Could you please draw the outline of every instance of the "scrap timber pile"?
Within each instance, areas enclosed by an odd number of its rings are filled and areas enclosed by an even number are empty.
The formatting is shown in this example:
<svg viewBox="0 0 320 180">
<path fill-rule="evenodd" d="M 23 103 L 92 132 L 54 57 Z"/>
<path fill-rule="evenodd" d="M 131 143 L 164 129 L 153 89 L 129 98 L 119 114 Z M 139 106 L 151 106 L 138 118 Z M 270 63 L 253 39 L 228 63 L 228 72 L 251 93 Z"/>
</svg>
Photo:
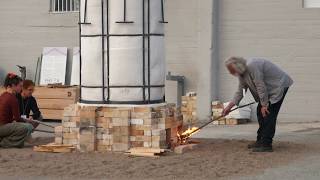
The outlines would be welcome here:
<svg viewBox="0 0 320 180">
<path fill-rule="evenodd" d="M 82 152 L 88 152 L 97 151 L 101 152 L 112 151 L 125 152 L 132 148 L 153 148 L 164 149 L 169 148 L 170 144 L 178 141 L 177 136 L 178 130 L 182 125 L 182 119 L 179 111 L 176 111 L 174 106 L 170 105 L 164 105 L 125 107 L 103 107 L 81 106 L 75 104 L 65 108 L 62 126 L 55 128 L 55 144 L 65 144 L 74 145 L 76 149 Z"/>
<path fill-rule="evenodd" d="M 235 118 L 231 116 L 231 117 L 229 116 L 225 117 L 221 117 L 222 111 L 223 113 L 224 105 L 222 102 L 218 101 L 213 101 L 212 104 L 212 120 L 214 120 L 213 123 L 215 125 L 234 125 L 245 124 L 249 122 L 249 119 L 245 118 Z M 236 111 L 235 113 L 237 113 Z"/>
</svg>

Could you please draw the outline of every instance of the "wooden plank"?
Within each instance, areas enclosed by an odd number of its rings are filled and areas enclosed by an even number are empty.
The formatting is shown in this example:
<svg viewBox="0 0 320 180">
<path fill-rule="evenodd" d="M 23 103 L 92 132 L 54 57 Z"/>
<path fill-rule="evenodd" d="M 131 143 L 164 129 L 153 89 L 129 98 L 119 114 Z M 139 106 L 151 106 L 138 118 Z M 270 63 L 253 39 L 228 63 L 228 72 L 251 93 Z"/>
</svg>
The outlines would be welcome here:
<svg viewBox="0 0 320 180">
<path fill-rule="evenodd" d="M 79 97 L 79 89 L 78 87 L 64 88 L 55 88 L 41 87 L 39 86 L 35 88 L 35 93 L 34 91 L 33 96 L 37 99 L 71 99 L 75 101 L 75 102 L 78 101 Z"/>
<path fill-rule="evenodd" d="M 153 153 L 146 153 L 140 152 L 137 152 L 133 153 L 125 153 L 130 156 L 145 157 L 149 157 L 158 158 L 161 156 L 156 155 Z"/>
<path fill-rule="evenodd" d="M 45 109 L 40 109 L 41 112 L 44 119 L 55 120 L 61 120 L 63 117 L 63 110 L 59 110 Z"/>
<path fill-rule="evenodd" d="M 69 153 L 75 150 L 75 147 L 71 145 L 66 145 L 60 144 L 62 145 L 57 144 L 49 143 L 51 144 L 44 145 L 34 146 L 33 150 L 37 152 L 42 152 L 59 153 Z"/>
<path fill-rule="evenodd" d="M 139 152 L 140 154 L 140 152 L 145 153 L 162 153 L 166 151 L 165 149 L 153 148 L 135 147 L 137 148 L 132 148 L 128 151 L 130 152 L 133 153 Z"/>
<path fill-rule="evenodd" d="M 64 108 L 70 105 L 75 103 L 74 100 L 70 99 L 37 99 L 37 102 L 40 109 L 44 109 L 59 110 L 64 110 Z"/>
</svg>

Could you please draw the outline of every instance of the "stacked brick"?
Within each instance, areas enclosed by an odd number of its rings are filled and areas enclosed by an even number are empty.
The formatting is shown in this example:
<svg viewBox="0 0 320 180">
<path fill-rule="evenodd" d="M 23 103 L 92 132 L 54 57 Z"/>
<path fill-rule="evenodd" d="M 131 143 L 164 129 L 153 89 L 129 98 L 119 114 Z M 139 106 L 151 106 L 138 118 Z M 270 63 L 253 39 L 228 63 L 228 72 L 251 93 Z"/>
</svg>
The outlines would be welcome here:
<svg viewBox="0 0 320 180">
<path fill-rule="evenodd" d="M 197 122 L 197 96 L 195 95 L 189 95 L 187 96 L 183 96 L 182 99 L 182 103 L 181 110 L 183 117 L 183 124 L 186 125 L 192 126 L 196 124 Z"/>
<path fill-rule="evenodd" d="M 77 105 L 73 105 L 66 108 L 64 112 L 64 116 L 61 128 L 56 128 L 56 143 L 71 144 L 76 146 L 78 150 L 83 152 L 98 151 L 102 152 L 111 151 L 126 151 L 134 147 L 167 148 L 172 141 L 176 141 L 178 128 L 182 123 L 181 118 L 177 118 L 174 107 L 168 105 L 125 107 L 81 107 Z"/>
</svg>

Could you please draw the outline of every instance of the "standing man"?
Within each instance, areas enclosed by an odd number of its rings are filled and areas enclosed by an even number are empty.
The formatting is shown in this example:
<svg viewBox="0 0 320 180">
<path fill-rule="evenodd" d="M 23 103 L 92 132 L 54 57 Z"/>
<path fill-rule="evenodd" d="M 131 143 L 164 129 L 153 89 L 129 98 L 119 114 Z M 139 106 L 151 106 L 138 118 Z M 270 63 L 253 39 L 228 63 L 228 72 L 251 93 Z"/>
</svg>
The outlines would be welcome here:
<svg viewBox="0 0 320 180">
<path fill-rule="evenodd" d="M 254 58 L 248 61 L 241 57 L 232 57 L 227 60 L 225 64 L 229 72 L 234 76 L 238 77 L 239 81 L 239 85 L 233 99 L 223 111 L 224 116 L 229 114 L 231 109 L 240 102 L 243 97 L 243 89 L 249 89 L 255 100 L 255 101 L 259 103 L 257 109 L 257 115 L 259 123 L 259 128 L 257 132 L 257 140 L 253 144 L 249 144 L 248 148 L 255 152 L 273 152 L 272 146 L 273 138 L 275 133 L 277 117 L 281 106 L 289 87 L 293 84 L 293 82 L 289 75 L 282 70 L 277 66 L 271 62 L 261 58 Z"/>
</svg>

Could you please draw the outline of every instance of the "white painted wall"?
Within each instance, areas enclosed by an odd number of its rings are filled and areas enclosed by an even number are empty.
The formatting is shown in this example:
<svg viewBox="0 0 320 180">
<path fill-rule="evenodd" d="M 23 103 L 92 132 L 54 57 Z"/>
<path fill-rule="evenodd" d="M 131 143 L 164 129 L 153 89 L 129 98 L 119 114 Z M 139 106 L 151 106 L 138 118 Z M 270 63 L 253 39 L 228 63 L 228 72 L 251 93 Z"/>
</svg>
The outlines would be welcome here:
<svg viewBox="0 0 320 180">
<path fill-rule="evenodd" d="M 213 93 L 212 88 L 211 74 L 212 64 L 211 57 L 212 35 L 212 14 L 213 0 L 166 0 L 166 19 L 170 22 L 166 26 L 166 51 L 167 69 L 174 74 L 182 75 L 186 77 L 186 91 L 193 91 L 198 93 L 198 114 L 201 119 L 205 119 L 211 114 L 210 107 L 211 98 Z M 172 82 L 167 82 L 166 86 L 166 97 L 169 102 L 176 102 L 176 85 Z"/>
<path fill-rule="evenodd" d="M 320 105 L 320 70 L 319 72 L 320 63 L 319 59 L 320 55 L 320 8 L 314 8 L 310 9 L 302 7 L 302 0 L 236 0 L 222 0 L 220 4 L 220 32 L 219 36 L 220 46 L 220 70 L 221 68 L 219 87 L 220 96 L 222 100 L 226 100 L 230 99 L 237 85 L 237 80 L 229 75 L 223 65 L 223 61 L 229 56 L 234 55 L 248 57 L 252 56 L 268 58 L 281 67 L 291 75 L 295 82 L 293 86 L 290 90 L 284 103 L 279 117 L 280 121 L 315 121 L 319 120 L 320 113 L 319 109 Z"/>
<path fill-rule="evenodd" d="M 4 75 L 8 72 L 14 72 L 19 73 L 16 67 L 17 64 L 27 66 L 27 78 L 33 79 L 36 67 L 37 59 L 41 54 L 43 47 L 73 47 L 78 45 L 78 13 L 56 14 L 49 13 L 49 0 L 1 0 L 0 3 L 0 77 L 0 85 L 2 83 Z"/>
</svg>

